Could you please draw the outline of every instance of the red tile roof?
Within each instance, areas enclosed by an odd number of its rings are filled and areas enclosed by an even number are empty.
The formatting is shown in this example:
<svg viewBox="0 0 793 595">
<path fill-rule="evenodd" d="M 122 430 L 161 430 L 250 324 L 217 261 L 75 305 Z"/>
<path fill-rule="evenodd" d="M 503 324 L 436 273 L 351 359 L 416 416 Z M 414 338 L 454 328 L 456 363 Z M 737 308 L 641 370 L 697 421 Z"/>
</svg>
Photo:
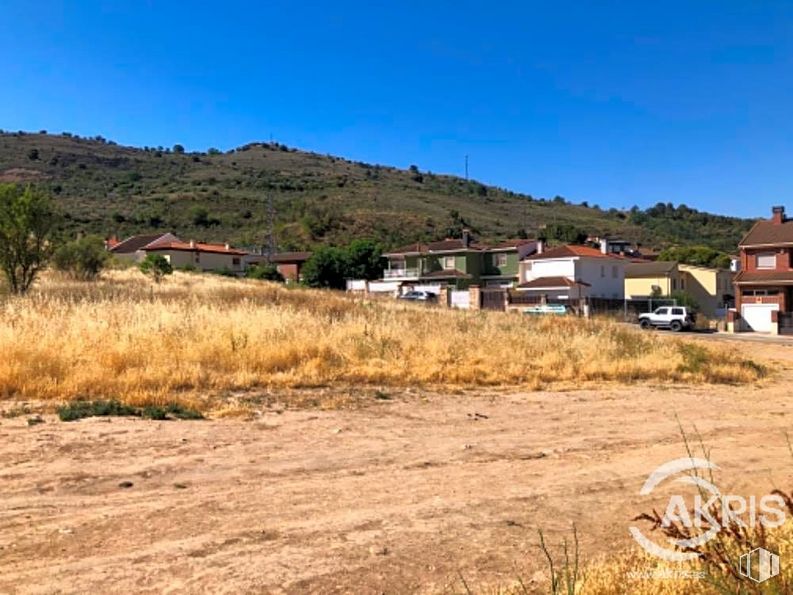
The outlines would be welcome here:
<svg viewBox="0 0 793 595">
<path fill-rule="evenodd" d="M 738 245 L 742 247 L 757 246 L 770 246 L 782 244 L 793 244 L 793 219 L 787 220 L 782 223 L 778 223 L 768 220 L 762 220 L 757 222 L 742 239 Z"/>
<path fill-rule="evenodd" d="M 564 287 L 586 286 L 590 286 L 590 284 L 580 281 L 573 281 L 566 277 L 556 276 L 558 277 L 543 277 L 519 284 L 517 287 L 523 289 L 546 289 Z"/>
<path fill-rule="evenodd" d="M 215 244 L 196 242 L 191 242 L 171 241 L 169 242 L 158 242 L 145 247 L 146 251 L 165 251 L 170 250 L 225 254 L 237 256 L 246 256 L 247 252 L 235 249 L 223 244 Z"/>
<path fill-rule="evenodd" d="M 312 252 L 303 251 L 305 252 L 283 252 L 274 254 L 269 260 L 274 263 L 299 263 L 304 262 L 312 256 Z"/>
<path fill-rule="evenodd" d="M 789 284 L 793 283 L 793 271 L 740 271 L 734 278 L 735 284 L 772 284 L 776 283 L 783 284 Z"/>
<path fill-rule="evenodd" d="M 539 254 L 534 254 L 525 258 L 524 260 L 532 260 L 562 258 L 583 257 L 598 258 L 623 258 L 613 254 L 603 254 L 600 250 L 588 246 L 568 244 L 549 249 Z"/>
</svg>

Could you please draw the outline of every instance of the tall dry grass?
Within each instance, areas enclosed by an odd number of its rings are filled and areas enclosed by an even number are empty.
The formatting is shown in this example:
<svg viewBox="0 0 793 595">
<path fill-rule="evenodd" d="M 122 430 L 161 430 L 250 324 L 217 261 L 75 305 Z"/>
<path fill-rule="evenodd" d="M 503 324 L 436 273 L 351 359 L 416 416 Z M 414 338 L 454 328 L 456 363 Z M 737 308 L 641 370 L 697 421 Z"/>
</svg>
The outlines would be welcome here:
<svg viewBox="0 0 793 595">
<path fill-rule="evenodd" d="M 612 381 L 629 383 L 646 381 L 735 383 L 755 381 L 763 371 L 726 350 L 668 341 L 611 323 L 561 319 L 533 319 L 499 313 L 464 312 L 385 301 L 366 301 L 331 292 L 287 288 L 274 284 L 179 272 L 155 286 L 134 270 L 108 272 L 103 280 L 93 283 L 70 282 L 50 275 L 27 298 L 2 298 L 0 308 L 0 397 L 28 399 L 114 398 L 137 403 L 167 399 L 179 394 L 212 394 L 268 387 L 289 387 L 334 384 L 495 386 L 512 385 L 534 388 L 560 382 Z"/>
</svg>

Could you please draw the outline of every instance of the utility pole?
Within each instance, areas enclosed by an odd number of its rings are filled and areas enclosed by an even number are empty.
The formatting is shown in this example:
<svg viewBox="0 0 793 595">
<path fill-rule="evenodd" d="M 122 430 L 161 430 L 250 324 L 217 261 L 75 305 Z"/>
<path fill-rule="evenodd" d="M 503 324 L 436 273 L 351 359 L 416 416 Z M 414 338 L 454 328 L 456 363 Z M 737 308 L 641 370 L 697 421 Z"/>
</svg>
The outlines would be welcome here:
<svg viewBox="0 0 793 595">
<path fill-rule="evenodd" d="M 469 178 L 469 169 L 468 164 L 469 160 L 469 157 L 466 153 L 465 158 L 465 178 L 467 182 Z"/>
<path fill-rule="evenodd" d="M 275 229 L 275 210 L 273 196 L 272 192 L 268 192 L 268 239 L 267 252 L 268 260 L 272 259 L 276 252 Z"/>
</svg>

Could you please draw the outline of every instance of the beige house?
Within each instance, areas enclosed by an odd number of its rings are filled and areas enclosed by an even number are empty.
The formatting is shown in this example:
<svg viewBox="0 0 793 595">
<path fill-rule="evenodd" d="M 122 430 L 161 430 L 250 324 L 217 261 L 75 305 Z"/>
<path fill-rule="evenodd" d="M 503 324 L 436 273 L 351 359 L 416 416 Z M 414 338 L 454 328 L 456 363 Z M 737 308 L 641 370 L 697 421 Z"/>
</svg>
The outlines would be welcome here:
<svg viewBox="0 0 793 595">
<path fill-rule="evenodd" d="M 227 244 L 211 244 L 192 241 L 188 242 L 176 241 L 165 241 L 147 245 L 144 250 L 148 254 L 158 254 L 164 256 L 174 269 L 194 269 L 202 271 L 226 272 L 240 275 L 244 273 L 244 263 L 243 259 L 248 253 L 233 248 Z"/>
<path fill-rule="evenodd" d="M 717 310 L 732 304 L 734 300 L 733 280 L 734 274 L 728 270 L 697 266 L 680 263 L 678 269 L 688 277 L 686 290 L 698 303 L 702 312 L 707 316 L 714 316 Z"/>
<path fill-rule="evenodd" d="M 120 242 L 113 238 L 107 240 L 106 245 L 109 252 L 118 259 L 130 262 L 140 262 L 145 258 L 147 246 L 164 242 L 176 242 L 180 241 L 178 237 L 169 232 L 163 233 L 148 234 L 132 236 Z"/>
<path fill-rule="evenodd" d="M 732 301 L 732 274 L 729 270 L 690 265 L 669 261 L 647 261 L 630 263 L 625 270 L 625 295 L 627 299 L 641 299 L 653 296 L 669 296 L 678 291 L 684 292 L 691 296 L 698 304 L 702 313 L 708 317 L 714 317 Z"/>
<path fill-rule="evenodd" d="M 652 262 L 632 262 L 626 266 L 625 275 L 625 297 L 629 299 L 636 299 L 654 296 L 670 296 L 674 291 L 686 290 L 686 277 L 679 269 L 677 262 L 667 261 L 654 261 Z"/>
</svg>

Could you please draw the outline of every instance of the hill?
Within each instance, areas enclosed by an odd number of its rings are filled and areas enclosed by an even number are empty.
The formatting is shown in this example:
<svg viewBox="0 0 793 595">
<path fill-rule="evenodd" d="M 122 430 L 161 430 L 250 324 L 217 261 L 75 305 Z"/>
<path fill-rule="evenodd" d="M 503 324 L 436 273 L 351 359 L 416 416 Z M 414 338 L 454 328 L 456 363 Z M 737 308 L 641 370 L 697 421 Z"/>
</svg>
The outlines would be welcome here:
<svg viewBox="0 0 793 595">
<path fill-rule="evenodd" d="M 277 143 L 252 143 L 227 152 L 186 153 L 177 144 L 173 149 L 123 147 L 99 137 L 82 138 L 66 133 L 58 135 L 39 133 L 0 133 L 0 181 L 32 182 L 49 187 L 66 216 L 66 231 L 126 235 L 156 228 L 172 230 L 187 238 L 223 241 L 252 246 L 266 244 L 271 198 L 279 249 L 307 248 L 322 243 L 345 243 L 355 237 L 375 237 L 390 246 L 411 241 L 437 239 L 458 233 L 463 226 L 469 226 L 483 239 L 500 239 L 524 233 L 536 236 L 544 227 L 560 237 L 580 230 L 592 234 L 611 234 L 659 248 L 675 244 L 702 244 L 730 252 L 753 221 L 704 213 L 687 207 L 661 203 L 650 209 L 624 211 L 571 204 L 563 198 L 541 199 L 453 176 L 369 164 L 293 149 Z"/>
</svg>

